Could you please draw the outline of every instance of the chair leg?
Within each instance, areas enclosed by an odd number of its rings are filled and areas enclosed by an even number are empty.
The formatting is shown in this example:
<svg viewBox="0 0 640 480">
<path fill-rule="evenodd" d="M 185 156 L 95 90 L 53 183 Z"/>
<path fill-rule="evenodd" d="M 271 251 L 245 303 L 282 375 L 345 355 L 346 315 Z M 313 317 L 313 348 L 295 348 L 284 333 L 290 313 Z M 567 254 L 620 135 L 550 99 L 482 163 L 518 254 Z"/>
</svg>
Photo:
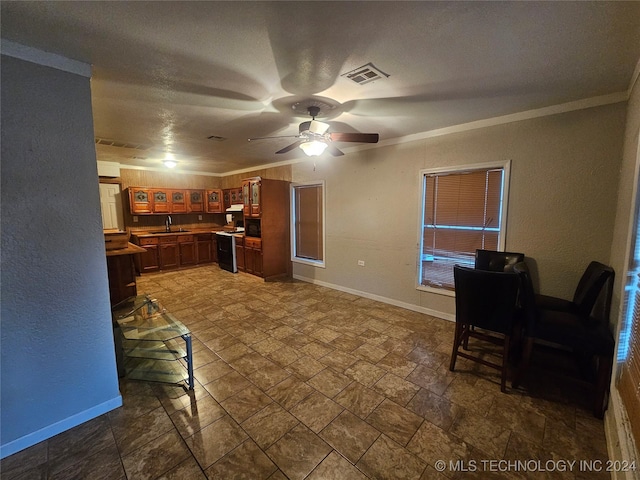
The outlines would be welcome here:
<svg viewBox="0 0 640 480">
<path fill-rule="evenodd" d="M 533 337 L 525 337 L 523 350 L 519 368 L 517 368 L 512 384 L 512 388 L 517 388 L 528 370 L 530 363 L 534 341 Z"/>
<path fill-rule="evenodd" d="M 593 408 L 593 415 L 598 418 L 603 418 L 605 409 L 606 411 L 605 398 L 610 384 L 613 359 L 611 355 L 602 355 L 597 357 L 598 361 L 598 369 L 595 388 L 595 396 Z"/>
<path fill-rule="evenodd" d="M 508 365 L 508 359 L 510 347 L 510 336 L 506 334 L 504 338 L 503 353 L 501 379 L 501 392 L 504 393 L 506 392 L 506 384 Z"/>
<path fill-rule="evenodd" d="M 463 331 L 465 326 L 459 323 L 456 323 L 455 328 L 453 347 L 450 362 L 450 368 L 449 366 L 450 371 L 454 371 L 456 361 L 459 347 L 463 339 L 464 332 Z"/>
</svg>

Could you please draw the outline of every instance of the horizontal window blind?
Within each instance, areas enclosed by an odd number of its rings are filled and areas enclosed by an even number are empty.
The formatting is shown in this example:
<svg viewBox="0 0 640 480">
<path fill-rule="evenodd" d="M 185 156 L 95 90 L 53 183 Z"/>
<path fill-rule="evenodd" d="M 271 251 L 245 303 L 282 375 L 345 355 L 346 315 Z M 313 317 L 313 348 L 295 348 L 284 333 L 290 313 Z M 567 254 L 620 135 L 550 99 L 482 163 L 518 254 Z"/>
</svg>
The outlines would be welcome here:
<svg viewBox="0 0 640 480">
<path fill-rule="evenodd" d="M 500 217 L 502 209 L 503 179 L 504 169 L 500 168 L 478 170 L 425 174 L 422 264 L 422 285 L 442 288 L 453 289 L 453 265 L 458 264 L 473 263 L 475 252 L 478 248 L 494 250 L 498 249 L 500 234 Z"/>
<path fill-rule="evenodd" d="M 323 260 L 323 216 L 322 185 L 309 185 L 307 186 L 298 186 L 294 187 L 295 215 L 294 221 L 295 235 L 295 256 L 313 260 Z"/>
<path fill-rule="evenodd" d="M 640 275 L 636 269 L 633 285 L 629 292 L 628 302 L 629 324 L 625 335 L 620 340 L 619 351 L 622 351 L 623 361 L 617 387 L 621 398 L 625 406 L 631 424 L 631 428 L 636 442 L 640 442 Z"/>
</svg>

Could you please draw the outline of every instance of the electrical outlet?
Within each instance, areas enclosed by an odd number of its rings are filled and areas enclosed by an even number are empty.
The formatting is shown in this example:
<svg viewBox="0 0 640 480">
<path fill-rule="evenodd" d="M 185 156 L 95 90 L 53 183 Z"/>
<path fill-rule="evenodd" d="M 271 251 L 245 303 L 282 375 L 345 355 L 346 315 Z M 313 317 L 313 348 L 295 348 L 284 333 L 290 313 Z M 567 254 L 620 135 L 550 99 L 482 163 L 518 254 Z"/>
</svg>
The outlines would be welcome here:
<svg viewBox="0 0 640 480">
<path fill-rule="evenodd" d="M 363 260 L 358 260 L 358 263 L 357 261 L 358 266 L 365 266 L 365 261 Z"/>
<path fill-rule="evenodd" d="M 201 221 L 202 219 L 202 215 L 198 215 L 198 220 Z"/>
<path fill-rule="evenodd" d="M 138 222 L 138 216 L 133 216 L 133 222 L 136 223 Z"/>
</svg>

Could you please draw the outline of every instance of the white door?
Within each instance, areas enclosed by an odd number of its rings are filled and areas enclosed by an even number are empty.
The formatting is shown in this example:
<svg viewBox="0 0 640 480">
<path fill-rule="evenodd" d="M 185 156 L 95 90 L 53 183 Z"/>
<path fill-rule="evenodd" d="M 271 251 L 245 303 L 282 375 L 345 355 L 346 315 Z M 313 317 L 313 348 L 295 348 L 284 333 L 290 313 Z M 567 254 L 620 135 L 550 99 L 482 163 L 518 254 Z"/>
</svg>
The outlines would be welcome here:
<svg viewBox="0 0 640 480">
<path fill-rule="evenodd" d="M 122 205 L 122 197 L 119 184 L 108 184 L 102 183 L 99 185 L 100 189 L 100 194 L 103 228 L 106 229 L 113 229 L 124 230 L 124 225 Z"/>
</svg>

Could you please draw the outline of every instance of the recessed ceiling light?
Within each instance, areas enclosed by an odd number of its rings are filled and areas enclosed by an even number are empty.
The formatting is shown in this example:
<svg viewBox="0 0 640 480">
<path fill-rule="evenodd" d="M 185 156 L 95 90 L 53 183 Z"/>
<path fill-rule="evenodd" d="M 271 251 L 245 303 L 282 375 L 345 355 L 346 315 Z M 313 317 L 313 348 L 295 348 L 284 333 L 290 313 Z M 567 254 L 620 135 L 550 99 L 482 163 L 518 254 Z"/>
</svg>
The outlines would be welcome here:
<svg viewBox="0 0 640 480">
<path fill-rule="evenodd" d="M 173 168 L 177 166 L 177 162 L 172 160 L 166 160 L 162 163 L 168 168 Z"/>
</svg>

